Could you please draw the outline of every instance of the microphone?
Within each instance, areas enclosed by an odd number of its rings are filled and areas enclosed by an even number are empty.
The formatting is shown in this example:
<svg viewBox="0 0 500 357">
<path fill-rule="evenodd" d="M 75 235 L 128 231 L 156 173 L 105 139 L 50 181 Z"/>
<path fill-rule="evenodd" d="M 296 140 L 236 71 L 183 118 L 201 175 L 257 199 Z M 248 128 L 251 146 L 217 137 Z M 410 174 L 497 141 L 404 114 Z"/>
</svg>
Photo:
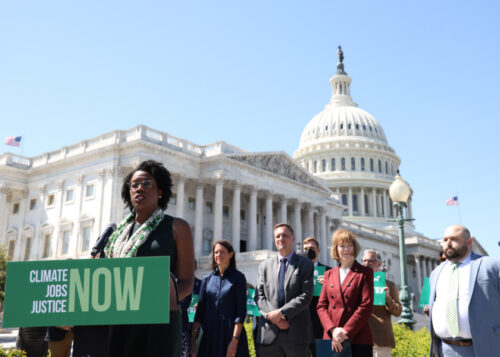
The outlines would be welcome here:
<svg viewBox="0 0 500 357">
<path fill-rule="evenodd" d="M 94 246 L 91 251 L 91 256 L 94 257 L 99 253 L 102 253 L 104 248 L 108 242 L 109 238 L 116 228 L 116 224 L 112 223 L 106 229 L 98 238 Z"/>
</svg>

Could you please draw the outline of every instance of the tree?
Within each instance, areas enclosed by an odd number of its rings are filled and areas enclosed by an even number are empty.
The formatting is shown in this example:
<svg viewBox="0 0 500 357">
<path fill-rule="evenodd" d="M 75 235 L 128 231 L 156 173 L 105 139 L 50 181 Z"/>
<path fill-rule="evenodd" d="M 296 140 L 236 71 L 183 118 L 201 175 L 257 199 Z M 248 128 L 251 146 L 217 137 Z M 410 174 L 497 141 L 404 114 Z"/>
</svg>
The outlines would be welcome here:
<svg viewBox="0 0 500 357">
<path fill-rule="evenodd" d="M 5 291 L 6 273 L 7 263 L 9 259 L 7 255 L 7 251 L 4 247 L 0 247 L 0 303 L 3 309 L 4 298 L 5 296 Z"/>
</svg>

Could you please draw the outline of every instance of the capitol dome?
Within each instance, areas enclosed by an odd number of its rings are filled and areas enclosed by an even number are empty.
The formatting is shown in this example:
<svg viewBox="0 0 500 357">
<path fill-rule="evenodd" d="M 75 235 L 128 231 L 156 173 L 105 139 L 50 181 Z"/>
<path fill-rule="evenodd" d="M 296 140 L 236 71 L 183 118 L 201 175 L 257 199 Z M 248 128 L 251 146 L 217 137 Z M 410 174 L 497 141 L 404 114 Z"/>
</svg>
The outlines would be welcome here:
<svg viewBox="0 0 500 357">
<path fill-rule="evenodd" d="M 337 71 L 330 80 L 332 88 L 332 97 L 323 110 L 309 121 L 302 133 L 299 145 L 293 156 L 304 169 L 322 180 L 338 197 L 347 207 L 343 214 L 351 221 L 377 228 L 387 228 L 387 219 L 394 216 L 392 204 L 387 191 L 395 176 L 400 164 L 400 159 L 388 142 L 382 127 L 372 115 L 359 107 L 351 98 L 351 79 L 344 70 L 342 50 L 339 45 Z M 411 201 L 408 207 L 411 215 Z"/>
</svg>

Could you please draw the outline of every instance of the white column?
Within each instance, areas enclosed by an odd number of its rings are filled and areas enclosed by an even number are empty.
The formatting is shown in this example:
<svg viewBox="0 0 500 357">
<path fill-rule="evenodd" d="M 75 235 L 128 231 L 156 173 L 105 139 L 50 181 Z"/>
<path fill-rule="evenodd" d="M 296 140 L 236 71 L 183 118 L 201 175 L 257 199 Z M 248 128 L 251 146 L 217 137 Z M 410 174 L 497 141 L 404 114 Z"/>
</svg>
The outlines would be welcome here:
<svg viewBox="0 0 500 357">
<path fill-rule="evenodd" d="M 240 229 L 241 221 L 240 223 L 241 201 L 241 185 L 236 184 L 234 188 L 233 194 L 232 213 L 232 242 L 233 248 L 237 254 L 240 252 Z"/>
<path fill-rule="evenodd" d="M 422 265 L 422 270 L 423 274 L 422 277 L 424 278 L 428 276 L 428 272 L 427 268 L 425 255 L 424 257 L 423 255 L 421 263 Z M 423 281 L 425 279 L 422 279 L 422 283 Z"/>
<path fill-rule="evenodd" d="M 388 216 L 388 211 L 387 196 L 387 192 L 384 188 L 383 193 L 383 197 L 382 195 L 383 201 L 383 205 L 384 217 L 387 218 Z"/>
<path fill-rule="evenodd" d="M 38 245 L 37 253 L 34 257 L 35 260 L 42 257 L 45 246 L 45 233 L 41 231 L 40 227 L 43 223 L 44 216 L 45 210 L 45 197 L 47 184 L 43 184 L 39 186 L 39 203 L 37 202 L 38 207 L 37 208 L 37 214 L 39 214 L 38 219 L 36 223 L 37 227 Z M 48 256 L 51 256 L 50 252 L 48 252 Z"/>
<path fill-rule="evenodd" d="M 4 213 L 0 216 L 0 232 L 2 235 L 0 241 L 0 243 L 4 246 L 8 247 L 8 243 L 6 240 L 7 223 L 7 218 L 10 214 L 6 214 L 8 205 L 7 202 L 7 198 L 9 191 L 8 187 L 2 186 L 0 189 L 0 212 Z"/>
<path fill-rule="evenodd" d="M 215 188 L 214 223 L 214 241 L 217 240 L 223 239 L 222 234 L 222 228 L 223 194 L 223 181 L 219 179 L 216 182 Z"/>
<path fill-rule="evenodd" d="M 104 194 L 104 187 L 105 171 L 106 170 L 102 169 L 97 172 L 98 184 L 97 197 L 99 197 L 99 201 L 97 217 L 97 234 L 100 234 L 102 231 L 103 212 Z"/>
<path fill-rule="evenodd" d="M 366 215 L 365 208 L 365 202 L 364 195 L 365 197 L 364 191 L 364 187 L 361 187 L 360 190 L 360 198 L 358 203 L 360 210 L 360 214 L 362 217 Z"/>
<path fill-rule="evenodd" d="M 281 202 L 280 217 L 280 223 L 287 223 L 288 218 L 287 215 L 287 205 L 288 201 L 286 198 L 282 198 Z"/>
<path fill-rule="evenodd" d="M 319 257 L 321 261 L 326 263 L 327 261 L 327 251 L 328 253 L 327 244 L 327 233 L 326 218 L 324 209 L 321 208 L 320 211 L 319 215 L 320 223 L 320 246 L 321 252 L 320 257 Z"/>
<path fill-rule="evenodd" d="M 250 195 L 249 210 L 249 230 L 247 246 L 247 251 L 253 251 L 257 249 L 257 190 L 252 187 Z"/>
<path fill-rule="evenodd" d="M 176 193 L 177 197 L 176 204 L 176 216 L 180 218 L 184 218 L 184 212 L 185 192 L 185 179 L 184 177 L 180 177 L 177 183 L 177 189 Z"/>
<path fill-rule="evenodd" d="M 378 215 L 377 211 L 376 196 L 376 190 L 374 187 L 372 190 L 372 195 L 371 199 L 372 205 L 371 203 L 372 209 L 372 215 L 373 217 L 377 217 Z"/>
<path fill-rule="evenodd" d="M 266 196 L 265 211 L 266 220 L 265 223 L 265 231 L 263 248 L 268 250 L 272 250 L 273 244 L 273 200 L 272 202 L 273 197 L 272 193 L 268 192 Z"/>
<path fill-rule="evenodd" d="M 348 205 L 348 214 L 349 216 L 353 216 L 353 209 L 352 192 L 352 188 L 350 187 L 348 187 L 348 201 L 347 199 Z"/>
<path fill-rule="evenodd" d="M 313 236 L 314 238 L 314 212 L 311 204 L 308 204 L 307 207 L 307 217 L 306 226 L 305 237 L 303 238 Z"/>
<path fill-rule="evenodd" d="M 420 257 L 417 255 L 414 256 L 416 267 L 417 286 L 417 291 L 419 295 L 421 293 L 422 283 L 421 276 Z"/>
<path fill-rule="evenodd" d="M 77 217 L 81 217 L 82 202 L 83 192 L 82 186 L 84 179 L 84 175 L 79 175 L 77 178 L 77 185 L 75 195 L 75 200 L 76 200 L 75 204 L 77 208 Z M 81 224 L 78 224 L 76 228 L 76 246 L 73 253 L 73 259 L 77 259 L 81 250 L 82 242 L 82 229 Z"/>
<path fill-rule="evenodd" d="M 22 213 L 22 222 L 18 234 L 18 239 L 20 247 L 19 254 L 19 261 L 25 260 L 25 251 L 27 240 L 25 235 L 24 237 L 24 230 L 26 218 L 28 204 L 27 199 L 29 195 L 29 190 L 25 189 L 22 193 L 22 199 L 20 203 L 19 212 Z M 31 244 L 33 245 L 34 235 L 31 240 Z M 29 261 L 29 256 L 28 259 Z"/>
<path fill-rule="evenodd" d="M 55 198 L 56 202 L 56 210 L 57 214 L 56 223 L 54 229 L 54 234 L 51 242 L 53 255 L 56 259 L 60 255 L 59 248 L 59 243 L 61 235 L 61 230 L 60 223 L 62 215 L 62 210 L 64 195 L 64 181 L 62 180 L 57 183 L 57 194 Z M 99 207 L 98 209 L 100 214 L 101 207 Z M 102 190 L 101 193 L 102 196 Z"/>
<path fill-rule="evenodd" d="M 202 254 L 203 242 L 202 243 L 203 233 L 203 183 L 198 183 L 196 191 L 195 210 L 195 236 L 194 238 L 195 256 L 199 258 Z"/>
<path fill-rule="evenodd" d="M 294 223 L 295 241 L 297 242 L 301 242 L 302 240 L 302 232 L 301 213 L 301 209 L 302 203 L 297 201 L 295 204 L 294 209 Z"/>
</svg>

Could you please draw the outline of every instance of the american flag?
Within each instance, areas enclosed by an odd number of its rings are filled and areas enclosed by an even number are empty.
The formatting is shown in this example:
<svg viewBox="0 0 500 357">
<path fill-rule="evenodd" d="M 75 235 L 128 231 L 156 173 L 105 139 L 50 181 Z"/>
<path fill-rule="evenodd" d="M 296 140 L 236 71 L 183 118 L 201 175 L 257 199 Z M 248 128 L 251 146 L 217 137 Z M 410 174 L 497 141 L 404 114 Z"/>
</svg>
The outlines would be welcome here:
<svg viewBox="0 0 500 357">
<path fill-rule="evenodd" d="M 7 136 L 5 139 L 5 145 L 14 146 L 19 147 L 20 145 L 21 139 L 22 141 L 22 136 Z"/>
<path fill-rule="evenodd" d="M 454 196 L 450 198 L 446 201 L 446 205 L 449 206 L 458 206 L 459 202 L 458 204 L 458 196 Z"/>
</svg>

